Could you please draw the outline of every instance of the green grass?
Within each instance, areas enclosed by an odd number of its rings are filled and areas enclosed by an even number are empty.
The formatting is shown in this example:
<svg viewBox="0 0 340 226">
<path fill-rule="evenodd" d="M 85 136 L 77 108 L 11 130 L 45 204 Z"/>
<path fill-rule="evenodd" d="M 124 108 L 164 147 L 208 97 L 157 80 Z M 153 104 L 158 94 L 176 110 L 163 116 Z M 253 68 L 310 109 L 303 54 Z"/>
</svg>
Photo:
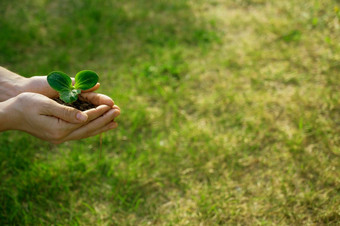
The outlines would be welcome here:
<svg viewBox="0 0 340 226">
<path fill-rule="evenodd" d="M 238 225 L 337 225 L 340 221 L 340 35 L 340 2 L 335 0 L 268 1 L 260 0 L 223 1 L 219 0 L 176 0 L 170 1 L 143 0 L 111 1 L 107 0 L 63 1 L 37 0 L 6 0 L 0 2 L 0 64 L 25 76 L 42 75 L 54 70 L 61 70 L 71 75 L 83 69 L 95 70 L 100 76 L 101 92 L 110 95 L 122 109 L 118 129 L 103 135 L 103 155 L 99 158 L 99 136 L 55 146 L 20 132 L 11 131 L 0 134 L 0 225 Z"/>
</svg>

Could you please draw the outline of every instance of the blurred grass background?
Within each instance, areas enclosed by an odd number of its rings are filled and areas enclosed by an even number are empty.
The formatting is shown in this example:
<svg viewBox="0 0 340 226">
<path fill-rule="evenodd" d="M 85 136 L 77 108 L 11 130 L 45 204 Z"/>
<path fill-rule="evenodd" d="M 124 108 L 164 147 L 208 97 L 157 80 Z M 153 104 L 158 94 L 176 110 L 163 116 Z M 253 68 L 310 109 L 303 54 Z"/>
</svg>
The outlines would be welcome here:
<svg viewBox="0 0 340 226">
<path fill-rule="evenodd" d="M 103 135 L 103 155 L 99 160 L 99 136 L 55 146 L 20 132 L 11 131 L 0 134 L 0 225 L 255 225 L 336 225 L 340 220 L 340 29 L 340 2 L 336 0 L 267 1 L 263 0 L 128 0 L 124 1 L 112 0 L 55 1 L 47 0 L 1 0 L 0 5 L 0 65 L 27 77 L 35 75 L 45 75 L 54 70 L 60 70 L 72 75 L 83 69 L 95 70 L 100 76 L 101 92 L 111 96 L 122 109 L 118 129 Z"/>
</svg>

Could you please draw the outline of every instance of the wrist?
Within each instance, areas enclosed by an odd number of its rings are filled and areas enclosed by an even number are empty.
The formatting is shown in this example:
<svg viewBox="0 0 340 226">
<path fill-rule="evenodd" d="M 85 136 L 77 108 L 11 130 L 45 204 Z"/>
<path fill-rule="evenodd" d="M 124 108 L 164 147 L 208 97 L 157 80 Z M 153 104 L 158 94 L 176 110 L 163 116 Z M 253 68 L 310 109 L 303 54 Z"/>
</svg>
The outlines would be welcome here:
<svg viewBox="0 0 340 226">
<path fill-rule="evenodd" d="M 16 114 L 14 109 L 13 108 L 14 104 L 15 106 L 14 99 L 15 98 L 11 98 L 3 102 L 0 102 L 0 132 L 3 131 L 15 129 L 14 122 L 16 122 L 15 118 L 17 114 Z"/>
<path fill-rule="evenodd" d="M 23 92 L 23 88 L 28 79 L 24 77 L 22 77 L 17 74 L 7 70 L 7 69 L 0 67 L 0 101 L 5 101 L 11 98 L 16 96 L 22 92 Z"/>
</svg>

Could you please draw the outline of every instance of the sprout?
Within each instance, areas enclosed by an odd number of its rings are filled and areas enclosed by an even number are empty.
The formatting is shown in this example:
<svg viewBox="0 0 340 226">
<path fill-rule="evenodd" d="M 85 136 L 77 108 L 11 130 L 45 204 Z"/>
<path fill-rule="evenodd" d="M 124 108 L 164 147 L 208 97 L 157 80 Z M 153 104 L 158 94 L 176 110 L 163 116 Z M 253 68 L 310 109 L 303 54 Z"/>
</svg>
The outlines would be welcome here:
<svg viewBox="0 0 340 226">
<path fill-rule="evenodd" d="M 78 96 L 81 92 L 81 90 L 87 90 L 93 87 L 97 84 L 98 80 L 98 76 L 95 72 L 88 70 L 85 70 L 78 72 L 75 77 L 75 83 L 73 87 L 72 82 L 72 81 L 70 77 L 66 74 L 62 72 L 56 71 L 52 72 L 47 76 L 47 80 L 50 86 L 57 91 L 60 95 L 60 99 L 64 101 L 66 103 L 71 103 L 77 100 Z"/>
</svg>

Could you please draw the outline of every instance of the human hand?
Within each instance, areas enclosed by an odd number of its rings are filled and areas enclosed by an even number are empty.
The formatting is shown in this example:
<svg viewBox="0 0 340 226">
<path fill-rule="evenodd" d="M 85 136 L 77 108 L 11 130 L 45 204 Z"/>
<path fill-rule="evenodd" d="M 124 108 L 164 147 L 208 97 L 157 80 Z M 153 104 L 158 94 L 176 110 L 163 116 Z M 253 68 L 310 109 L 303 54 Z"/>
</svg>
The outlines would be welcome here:
<svg viewBox="0 0 340 226">
<path fill-rule="evenodd" d="M 61 105 L 49 98 L 40 94 L 26 92 L 0 103 L 0 131 L 12 129 L 24 131 L 44 140 L 57 144 L 70 140 L 75 140 L 85 138 L 116 128 L 117 124 L 114 120 L 120 113 L 119 106 L 113 105 L 113 101 L 108 97 L 104 95 L 93 93 L 87 93 L 81 94 L 80 98 L 86 99 L 92 103 L 100 106 L 83 112 L 73 108 Z"/>
<path fill-rule="evenodd" d="M 27 78 L 23 83 L 21 88 L 21 92 L 29 92 L 38 93 L 46 96 L 51 98 L 58 97 L 58 92 L 52 88 L 50 86 L 47 81 L 47 76 L 32 76 L 34 77 Z M 96 90 L 100 87 L 100 83 L 97 83 L 95 86 L 88 90 L 82 91 L 83 92 L 92 92 Z M 72 79 L 73 83 L 75 82 L 73 77 Z"/>
</svg>

